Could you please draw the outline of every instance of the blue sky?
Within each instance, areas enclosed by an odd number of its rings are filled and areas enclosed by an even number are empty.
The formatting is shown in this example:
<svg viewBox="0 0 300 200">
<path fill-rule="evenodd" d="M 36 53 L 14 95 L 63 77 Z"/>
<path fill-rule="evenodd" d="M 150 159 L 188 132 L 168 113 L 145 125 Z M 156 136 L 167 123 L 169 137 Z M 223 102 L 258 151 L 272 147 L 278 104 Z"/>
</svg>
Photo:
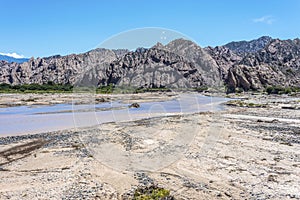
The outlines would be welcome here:
<svg viewBox="0 0 300 200">
<path fill-rule="evenodd" d="M 58 54 L 63 55 L 84 52 L 94 48 L 103 41 L 115 34 L 132 29 L 146 27 L 159 27 L 176 30 L 192 38 L 201 46 L 212 46 L 221 45 L 231 41 L 242 40 L 250 40 L 265 35 L 283 39 L 300 37 L 300 0 L 294 0 L 184 0 L 180 1 L 172 0 L 86 0 L 79 1 L 73 0 L 25 0 L 0 0 L 1 13 L 0 52 L 21 54 L 27 57 L 40 57 Z"/>
</svg>

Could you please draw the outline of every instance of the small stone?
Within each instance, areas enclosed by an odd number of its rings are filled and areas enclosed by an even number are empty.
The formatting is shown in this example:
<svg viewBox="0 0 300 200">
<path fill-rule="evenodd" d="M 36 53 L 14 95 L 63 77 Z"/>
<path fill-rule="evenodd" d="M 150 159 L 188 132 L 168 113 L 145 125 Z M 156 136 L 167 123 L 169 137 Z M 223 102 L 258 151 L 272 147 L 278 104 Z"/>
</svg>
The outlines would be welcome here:
<svg viewBox="0 0 300 200">
<path fill-rule="evenodd" d="M 133 104 L 129 105 L 129 108 L 139 108 L 141 106 L 137 103 L 131 103 Z"/>
<path fill-rule="evenodd" d="M 272 174 L 268 176 L 267 180 L 273 182 L 277 182 L 277 176 L 276 175 L 272 175 Z"/>
</svg>

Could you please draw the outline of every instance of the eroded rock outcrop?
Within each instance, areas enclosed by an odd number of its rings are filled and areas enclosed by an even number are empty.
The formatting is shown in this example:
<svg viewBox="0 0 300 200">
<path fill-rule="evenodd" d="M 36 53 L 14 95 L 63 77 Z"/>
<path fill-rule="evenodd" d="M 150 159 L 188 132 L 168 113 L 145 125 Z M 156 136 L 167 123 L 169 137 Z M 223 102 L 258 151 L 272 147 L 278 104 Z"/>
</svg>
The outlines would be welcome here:
<svg viewBox="0 0 300 200">
<path fill-rule="evenodd" d="M 222 80 L 225 80 L 228 74 L 228 69 L 238 62 L 243 58 L 232 51 L 228 48 L 224 46 L 218 46 L 216 47 L 206 47 L 205 50 L 215 61 L 218 66 L 219 71 L 221 75 Z"/>
<path fill-rule="evenodd" d="M 190 62 L 194 64 L 197 70 L 201 73 L 203 78 L 208 86 L 217 87 L 223 86 L 222 76 L 220 70 L 220 69 L 215 60 L 202 48 L 193 42 L 188 40 L 181 39 L 177 39 L 177 40 L 172 41 L 164 47 L 166 49 L 174 53 L 183 57 Z"/>
<path fill-rule="evenodd" d="M 65 56 L 55 56 L 44 58 L 38 58 L 36 59 L 32 58 L 27 62 L 20 64 L 14 63 L 0 62 L 0 82 L 2 83 L 15 84 L 13 85 L 34 83 L 43 84 L 49 81 L 56 83 L 65 84 L 75 84 L 77 76 L 87 70 L 95 67 L 101 63 L 106 62 L 111 62 L 117 59 L 117 55 L 113 51 L 105 49 L 97 49 L 81 54 L 73 54 Z"/>
<path fill-rule="evenodd" d="M 128 53 L 121 58 L 109 63 L 104 63 L 96 67 L 92 72 L 90 71 L 86 72 L 86 76 L 82 80 L 86 82 L 93 82 L 93 80 L 98 81 L 95 85 L 106 85 L 110 84 L 146 88 L 161 88 L 165 87 L 170 88 L 182 88 L 197 87 L 208 84 L 196 67 L 194 63 L 190 62 L 183 57 L 164 49 L 158 49 L 154 47 L 152 48 L 143 50 L 139 49 L 137 51 Z"/>
<path fill-rule="evenodd" d="M 21 64 L 11 63 L 13 64 L 2 62 L 0 69 L 0 82 L 11 84 L 22 84 L 35 83 L 42 84 L 50 81 L 56 83 L 66 84 L 95 85 L 95 86 L 112 84 L 149 88 L 158 87 L 173 87 L 177 88 L 198 87 L 204 85 L 218 85 L 222 84 L 218 71 L 217 66 L 213 59 L 201 48 L 194 43 L 186 40 L 176 40 L 165 46 L 149 48 L 151 49 L 140 48 L 133 52 L 126 50 L 119 50 L 97 49 L 78 55 L 74 54 L 66 56 L 54 56 L 46 58 L 31 58 L 28 62 Z"/>
<path fill-rule="evenodd" d="M 268 86 L 298 87 L 300 87 L 300 39 L 290 40 L 282 40 L 276 39 L 273 40 L 261 50 L 257 52 L 248 54 L 240 61 L 232 66 L 228 71 L 228 76 L 226 82 L 228 86 L 229 92 L 234 92 L 236 88 L 240 88 L 246 91 L 249 90 L 257 90 L 262 89 Z"/>
</svg>

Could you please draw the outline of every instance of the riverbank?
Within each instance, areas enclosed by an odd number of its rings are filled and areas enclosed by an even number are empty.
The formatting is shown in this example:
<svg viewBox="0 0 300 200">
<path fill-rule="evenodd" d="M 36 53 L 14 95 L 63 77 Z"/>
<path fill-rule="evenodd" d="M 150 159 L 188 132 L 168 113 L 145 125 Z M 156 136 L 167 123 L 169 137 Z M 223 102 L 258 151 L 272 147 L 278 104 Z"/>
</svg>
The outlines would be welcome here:
<svg viewBox="0 0 300 200">
<path fill-rule="evenodd" d="M 168 190 L 177 199 L 299 199 L 300 165 L 300 114 L 298 97 L 282 96 L 248 96 L 241 97 L 237 102 L 232 102 L 222 111 L 169 116 L 161 116 L 131 121 L 107 123 L 100 126 L 71 130 L 20 136 L 2 137 L 0 141 L 0 199 L 6 199 L 113 199 L 130 199 L 133 195 L 135 188 L 155 184 Z M 189 142 L 189 148 L 179 154 L 163 166 L 152 164 L 150 168 L 132 166 L 126 170 L 122 166 L 136 163 L 134 157 L 118 165 L 117 161 L 122 158 L 111 156 L 110 162 L 101 156 L 104 151 L 99 147 L 107 143 L 116 145 L 120 153 L 140 153 L 144 155 L 150 151 L 154 152 L 160 148 L 156 144 L 166 147 L 165 152 L 171 154 L 173 149 L 169 147 L 167 141 L 177 141 L 173 136 L 191 132 L 195 133 L 191 141 L 187 140 L 182 142 Z M 142 140 L 140 135 L 153 137 Z M 139 168 L 150 170 L 137 170 Z"/>
<path fill-rule="evenodd" d="M 0 93 L 0 108 L 12 107 L 17 106 L 25 106 L 44 105 L 67 104 L 86 104 L 91 103 L 92 100 L 95 103 L 100 103 L 113 101 L 117 100 L 130 101 L 128 100 L 135 101 L 143 102 L 156 101 L 162 101 L 169 100 L 179 95 L 176 93 L 171 92 L 165 93 L 158 92 L 152 93 L 130 94 L 107 94 L 85 93 L 73 92 L 75 93 L 4 93 Z"/>
</svg>

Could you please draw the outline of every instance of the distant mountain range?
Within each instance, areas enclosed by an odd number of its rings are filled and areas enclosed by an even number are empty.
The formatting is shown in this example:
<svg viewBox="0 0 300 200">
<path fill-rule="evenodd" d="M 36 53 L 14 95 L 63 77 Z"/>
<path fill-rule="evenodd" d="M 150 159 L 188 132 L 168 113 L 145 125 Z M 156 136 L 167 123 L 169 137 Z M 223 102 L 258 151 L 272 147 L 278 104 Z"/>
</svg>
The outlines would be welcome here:
<svg viewBox="0 0 300 200">
<path fill-rule="evenodd" d="M 256 52 L 264 48 L 272 39 L 272 38 L 268 36 L 264 36 L 257 39 L 249 41 L 245 41 L 231 42 L 223 46 L 226 47 L 234 52 L 239 55 L 244 55 L 247 53 L 251 53 Z"/>
<path fill-rule="evenodd" d="M 26 62 L 30 59 L 26 58 L 16 58 L 11 56 L 3 55 L 0 54 L 0 60 L 9 62 L 13 62 L 20 63 Z"/>
<path fill-rule="evenodd" d="M 55 83 L 78 85 L 93 85 L 97 86 L 110 84 L 132 86 L 144 88 L 159 88 L 163 87 L 172 88 L 194 88 L 206 86 L 216 88 L 226 88 L 228 92 L 255 90 L 261 90 L 269 86 L 300 87 L 300 39 L 288 40 L 273 39 L 265 36 L 251 41 L 232 42 L 223 46 L 202 48 L 189 40 L 177 39 L 166 45 L 158 44 L 148 49 L 139 47 L 136 51 L 122 50 L 97 49 L 81 54 L 73 54 L 65 56 L 53 56 L 45 58 L 32 58 L 28 61 L 21 64 L 17 63 L 9 63 L 5 61 L 0 61 L 0 83 L 16 84 L 33 83 L 43 84 L 51 81 Z"/>
</svg>

